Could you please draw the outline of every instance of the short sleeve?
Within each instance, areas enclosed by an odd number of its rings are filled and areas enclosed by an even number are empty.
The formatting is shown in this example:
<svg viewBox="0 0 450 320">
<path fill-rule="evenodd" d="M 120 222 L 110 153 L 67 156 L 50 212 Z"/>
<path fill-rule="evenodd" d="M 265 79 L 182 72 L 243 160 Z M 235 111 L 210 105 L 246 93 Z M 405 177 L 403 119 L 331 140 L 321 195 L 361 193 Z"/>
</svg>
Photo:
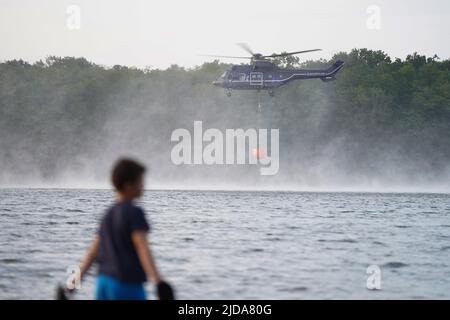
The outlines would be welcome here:
<svg viewBox="0 0 450 320">
<path fill-rule="evenodd" d="M 136 231 L 144 231 L 148 232 L 150 229 L 150 227 L 145 217 L 145 215 L 142 209 L 134 207 L 132 211 L 132 214 L 130 214 L 130 222 L 131 232 Z"/>
</svg>

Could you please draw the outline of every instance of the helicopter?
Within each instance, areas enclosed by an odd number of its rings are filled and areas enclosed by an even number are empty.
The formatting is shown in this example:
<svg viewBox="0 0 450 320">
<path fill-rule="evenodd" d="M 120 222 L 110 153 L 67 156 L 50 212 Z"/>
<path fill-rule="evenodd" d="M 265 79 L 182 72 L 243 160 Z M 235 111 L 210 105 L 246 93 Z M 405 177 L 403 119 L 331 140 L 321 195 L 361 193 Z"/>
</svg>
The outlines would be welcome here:
<svg viewBox="0 0 450 320">
<path fill-rule="evenodd" d="M 231 90 L 257 90 L 258 92 L 262 90 L 267 90 L 270 96 L 274 96 L 274 89 L 278 88 L 294 80 L 307 79 L 320 79 L 325 82 L 336 80 L 335 76 L 340 69 L 344 66 L 344 61 L 338 60 L 331 66 L 327 69 L 293 69 L 281 68 L 277 66 L 273 59 L 283 57 L 322 50 L 320 49 L 315 49 L 268 55 L 263 55 L 259 53 L 254 53 L 246 43 L 239 43 L 237 44 L 251 55 L 249 56 L 231 56 L 205 55 L 210 57 L 225 58 L 250 59 L 250 64 L 233 65 L 230 70 L 225 71 L 219 78 L 215 80 L 212 84 L 219 87 L 225 88 L 227 96 L 231 96 Z"/>
</svg>

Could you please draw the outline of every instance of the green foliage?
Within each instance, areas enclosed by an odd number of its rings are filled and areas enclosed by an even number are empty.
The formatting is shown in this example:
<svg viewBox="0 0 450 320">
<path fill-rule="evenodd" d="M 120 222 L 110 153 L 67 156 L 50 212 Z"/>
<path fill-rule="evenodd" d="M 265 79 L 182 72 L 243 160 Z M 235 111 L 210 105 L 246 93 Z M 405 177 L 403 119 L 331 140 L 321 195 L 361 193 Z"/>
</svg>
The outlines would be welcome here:
<svg viewBox="0 0 450 320">
<path fill-rule="evenodd" d="M 21 60 L 7 61 L 0 64 L 0 144 L 2 166 L 15 171 L 20 162 L 25 170 L 32 164 L 47 178 L 51 178 L 59 169 L 69 165 L 75 167 L 82 162 L 83 157 L 106 143 L 111 137 L 111 126 L 124 127 L 122 136 L 115 134 L 116 143 L 126 145 L 131 134 L 135 138 L 141 134 L 154 137 L 151 141 L 154 145 L 168 143 L 171 130 L 192 125 L 194 119 L 204 120 L 217 127 L 255 127 L 255 96 L 253 92 L 236 92 L 228 99 L 222 91 L 210 83 L 231 66 L 216 60 L 191 69 L 174 65 L 165 70 L 151 69 L 142 70 L 121 66 L 108 68 L 94 64 L 83 58 L 49 57 L 43 61 L 30 64 Z M 384 52 L 365 49 L 355 49 L 348 53 L 342 52 L 335 55 L 332 60 L 341 59 L 347 63 L 334 82 L 324 84 L 319 80 L 298 81 L 279 89 L 273 98 L 264 96 L 262 122 L 263 126 L 280 128 L 282 144 L 292 155 L 289 161 L 312 161 L 339 141 L 340 150 L 332 160 L 344 170 L 382 170 L 383 162 L 396 157 L 405 161 L 444 170 L 450 159 L 450 60 L 440 61 L 437 56 L 430 58 L 414 53 L 404 60 L 391 58 Z M 296 57 L 283 57 L 276 62 L 283 67 L 326 68 L 332 61 L 323 60 L 300 62 Z M 412 173 L 418 166 L 411 165 Z M 112 114 L 116 122 L 111 124 Z"/>
</svg>

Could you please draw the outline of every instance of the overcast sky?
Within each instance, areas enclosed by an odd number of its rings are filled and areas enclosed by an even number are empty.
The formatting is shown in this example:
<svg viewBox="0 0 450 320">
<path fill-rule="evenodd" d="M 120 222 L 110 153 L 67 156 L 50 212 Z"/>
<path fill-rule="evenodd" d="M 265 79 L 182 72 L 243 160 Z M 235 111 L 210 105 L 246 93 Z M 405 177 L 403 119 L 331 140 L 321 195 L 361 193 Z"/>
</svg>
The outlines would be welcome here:
<svg viewBox="0 0 450 320">
<path fill-rule="evenodd" d="M 21 59 L 33 62 L 50 55 L 86 57 L 90 61 L 109 66 L 117 64 L 142 67 L 165 68 L 173 64 L 190 67 L 200 64 L 208 59 L 198 54 L 246 55 L 235 43 L 246 42 L 257 52 L 266 53 L 322 48 L 323 52 L 306 54 L 301 59 L 330 58 L 335 52 L 364 47 L 384 50 L 393 57 L 403 57 L 415 51 L 428 55 L 436 54 L 442 58 L 450 58 L 450 0 L 371 0 L 311 0 L 307 1 L 295 0 L 222 0 L 166 0 L 162 1 L 126 0 L 0 0 L 0 60 Z M 78 20 L 77 7 L 80 13 Z"/>
</svg>

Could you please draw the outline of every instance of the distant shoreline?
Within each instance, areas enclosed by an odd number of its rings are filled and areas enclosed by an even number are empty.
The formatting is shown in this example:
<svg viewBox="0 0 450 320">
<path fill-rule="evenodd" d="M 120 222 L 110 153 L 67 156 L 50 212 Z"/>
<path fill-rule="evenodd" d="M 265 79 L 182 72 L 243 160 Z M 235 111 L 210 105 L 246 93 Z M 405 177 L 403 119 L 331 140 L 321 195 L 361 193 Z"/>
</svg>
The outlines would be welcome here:
<svg viewBox="0 0 450 320">
<path fill-rule="evenodd" d="M 377 189 L 363 189 L 359 190 L 355 189 L 306 189 L 266 189 L 244 188 L 213 188 L 179 188 L 161 187 L 159 188 L 152 188 L 144 190 L 147 192 L 164 192 L 168 191 L 179 192 L 231 192 L 264 193 L 264 192 L 271 193 L 300 193 L 325 194 L 329 193 L 336 194 L 416 194 L 439 195 L 450 195 L 450 191 L 436 189 L 431 191 L 426 191 L 421 189 L 403 190 L 400 189 L 396 190 L 389 189 L 385 190 Z M 109 191 L 114 192 L 113 188 L 99 187 L 54 187 L 50 186 L 28 187 L 16 187 L 0 186 L 0 190 L 44 190 L 48 191 L 52 190 L 56 191 L 63 190 L 70 190 L 79 191 L 83 190 L 102 191 Z"/>
</svg>

